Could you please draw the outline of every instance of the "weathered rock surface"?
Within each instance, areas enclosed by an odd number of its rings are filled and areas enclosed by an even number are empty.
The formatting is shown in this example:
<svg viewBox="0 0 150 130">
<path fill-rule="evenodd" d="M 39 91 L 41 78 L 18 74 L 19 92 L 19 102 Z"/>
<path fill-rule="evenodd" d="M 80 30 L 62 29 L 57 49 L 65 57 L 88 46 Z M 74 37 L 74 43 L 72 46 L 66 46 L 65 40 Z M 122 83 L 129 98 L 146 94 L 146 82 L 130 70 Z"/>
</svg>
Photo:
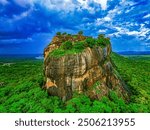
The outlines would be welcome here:
<svg viewBox="0 0 150 130">
<path fill-rule="evenodd" d="M 67 55 L 60 57 L 54 57 L 48 56 L 49 53 L 55 49 L 59 47 L 59 46 L 55 41 L 59 41 L 59 37 L 54 37 L 53 41 L 52 42 L 45 50 L 45 57 L 44 61 L 45 69 L 44 71 L 45 75 L 45 87 L 48 91 L 50 95 L 58 96 L 62 98 L 63 100 L 67 100 L 71 98 L 74 92 L 83 93 L 87 94 L 87 95 L 93 99 L 99 99 L 103 96 L 108 94 L 110 90 L 112 90 L 116 91 L 118 95 L 124 98 L 127 98 L 128 96 L 127 92 L 124 85 L 118 75 L 116 71 L 111 62 L 110 54 L 111 52 L 111 45 L 107 45 L 107 46 L 103 48 L 99 47 L 90 48 L 88 47 L 82 51 L 83 52 L 77 54 Z"/>
</svg>

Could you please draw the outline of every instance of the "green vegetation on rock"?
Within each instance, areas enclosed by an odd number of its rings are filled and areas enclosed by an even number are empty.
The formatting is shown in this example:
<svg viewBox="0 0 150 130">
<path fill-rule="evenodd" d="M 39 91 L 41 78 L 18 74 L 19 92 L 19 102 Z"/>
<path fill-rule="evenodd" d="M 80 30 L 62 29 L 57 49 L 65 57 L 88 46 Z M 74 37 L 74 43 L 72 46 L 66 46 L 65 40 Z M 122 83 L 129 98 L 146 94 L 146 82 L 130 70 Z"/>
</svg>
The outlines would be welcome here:
<svg viewBox="0 0 150 130">
<path fill-rule="evenodd" d="M 79 31 L 78 33 L 79 35 L 83 35 L 83 31 Z"/>
<path fill-rule="evenodd" d="M 92 48 L 98 46 L 102 47 L 106 47 L 109 43 L 110 45 L 110 39 L 105 37 L 105 35 L 101 34 L 98 36 L 98 38 L 87 37 L 82 35 L 83 33 L 83 31 L 79 31 L 78 34 L 79 35 L 69 35 L 69 39 L 72 39 L 70 40 L 64 40 L 64 37 L 68 38 L 68 35 L 65 33 L 61 34 L 59 31 L 57 34 L 57 36 L 59 36 L 60 40 L 62 36 L 63 41 L 59 47 L 59 48 L 56 49 L 51 52 L 50 52 L 49 56 L 58 57 L 59 57 L 69 54 L 74 54 L 82 52 L 85 48 L 89 47 Z M 81 40 L 80 38 L 81 34 L 84 40 Z"/>
<path fill-rule="evenodd" d="M 65 55 L 67 55 L 70 54 L 68 55 L 75 54 L 82 52 L 82 50 L 81 49 L 77 49 L 73 48 L 70 50 L 65 50 L 61 48 L 57 49 L 50 53 L 49 56 L 56 57 L 61 57 Z"/>
</svg>

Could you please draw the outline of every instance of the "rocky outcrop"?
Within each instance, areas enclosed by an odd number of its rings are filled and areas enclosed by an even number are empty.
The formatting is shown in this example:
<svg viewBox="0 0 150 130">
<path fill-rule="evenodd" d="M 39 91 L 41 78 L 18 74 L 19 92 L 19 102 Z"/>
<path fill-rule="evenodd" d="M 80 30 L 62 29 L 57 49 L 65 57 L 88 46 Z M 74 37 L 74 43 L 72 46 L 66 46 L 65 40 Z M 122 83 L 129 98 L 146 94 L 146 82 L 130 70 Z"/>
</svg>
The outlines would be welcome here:
<svg viewBox="0 0 150 130">
<path fill-rule="evenodd" d="M 45 80 L 45 85 L 44 87 L 46 88 L 50 95 L 57 96 L 61 97 L 63 100 L 67 100 L 71 98 L 72 98 L 74 92 L 87 94 L 90 98 L 95 99 L 99 99 L 103 96 L 108 94 L 110 90 L 112 90 L 116 91 L 118 95 L 124 98 L 127 98 L 128 96 L 127 92 L 123 83 L 119 77 L 116 71 L 111 62 L 110 54 L 111 52 L 111 46 L 110 44 L 105 47 L 96 47 L 90 48 L 88 47 L 84 49 L 81 53 L 62 56 L 63 57 L 56 57 L 48 56 L 48 54 L 52 51 L 57 48 L 59 48 L 59 45 L 54 42 L 56 39 L 57 43 L 60 40 L 55 37 L 52 42 L 45 50 L 44 68 Z"/>
</svg>

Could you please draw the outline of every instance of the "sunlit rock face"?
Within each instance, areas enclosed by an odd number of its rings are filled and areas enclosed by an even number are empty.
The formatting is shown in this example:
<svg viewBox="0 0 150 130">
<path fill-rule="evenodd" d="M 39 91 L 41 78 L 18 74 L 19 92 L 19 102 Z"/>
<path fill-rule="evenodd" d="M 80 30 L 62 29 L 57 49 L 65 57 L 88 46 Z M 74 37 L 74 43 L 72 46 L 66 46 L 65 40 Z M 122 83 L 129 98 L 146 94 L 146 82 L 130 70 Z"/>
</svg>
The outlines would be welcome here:
<svg viewBox="0 0 150 130">
<path fill-rule="evenodd" d="M 125 86 L 117 72 L 114 67 L 111 61 L 110 55 L 111 53 L 111 46 L 110 44 L 105 47 L 95 47 L 91 48 L 89 47 L 85 48 L 82 52 L 77 54 L 65 55 L 61 57 L 58 57 L 48 56 L 49 53 L 55 49 L 59 48 L 59 42 L 61 42 L 62 41 L 58 37 L 54 37 L 50 45 L 45 49 L 44 56 L 45 56 L 44 63 L 45 87 L 50 95 L 54 96 L 58 96 L 63 100 L 65 101 L 72 98 L 74 92 L 81 93 L 83 93 L 89 96 L 90 98 L 95 99 L 101 99 L 103 95 L 104 96 L 107 96 L 110 90 L 112 90 L 116 91 L 119 96 L 125 99 L 129 98 L 128 97 L 128 94 L 125 88 Z M 82 36 L 81 40 L 85 38 L 83 37 Z"/>
</svg>

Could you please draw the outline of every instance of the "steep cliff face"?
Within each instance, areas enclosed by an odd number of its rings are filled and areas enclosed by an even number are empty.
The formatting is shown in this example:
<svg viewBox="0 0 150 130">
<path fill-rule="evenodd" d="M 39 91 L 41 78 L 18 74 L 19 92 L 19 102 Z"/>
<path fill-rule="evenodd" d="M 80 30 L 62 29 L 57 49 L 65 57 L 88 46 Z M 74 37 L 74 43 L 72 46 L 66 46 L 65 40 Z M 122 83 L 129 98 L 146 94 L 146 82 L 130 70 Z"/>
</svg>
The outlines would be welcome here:
<svg viewBox="0 0 150 130">
<path fill-rule="evenodd" d="M 99 99 L 103 96 L 108 94 L 110 90 L 112 90 L 116 91 L 118 95 L 124 98 L 128 98 L 127 90 L 126 92 L 125 87 L 116 71 L 111 62 L 110 54 L 111 52 L 111 45 L 109 44 L 104 47 L 97 46 L 91 47 L 93 48 L 88 47 L 84 48 L 82 52 L 74 54 L 68 54 L 60 57 L 50 56 L 49 54 L 54 50 L 60 47 L 59 41 L 61 41 L 58 37 L 54 37 L 54 38 L 51 43 L 45 50 L 45 58 L 44 62 L 45 68 L 44 67 L 45 78 L 46 84 L 45 82 L 45 87 L 49 93 L 51 95 L 58 96 L 65 100 L 72 98 L 74 92 L 87 94 L 90 98 L 95 99 Z M 81 40 L 84 39 L 83 37 Z"/>
</svg>

